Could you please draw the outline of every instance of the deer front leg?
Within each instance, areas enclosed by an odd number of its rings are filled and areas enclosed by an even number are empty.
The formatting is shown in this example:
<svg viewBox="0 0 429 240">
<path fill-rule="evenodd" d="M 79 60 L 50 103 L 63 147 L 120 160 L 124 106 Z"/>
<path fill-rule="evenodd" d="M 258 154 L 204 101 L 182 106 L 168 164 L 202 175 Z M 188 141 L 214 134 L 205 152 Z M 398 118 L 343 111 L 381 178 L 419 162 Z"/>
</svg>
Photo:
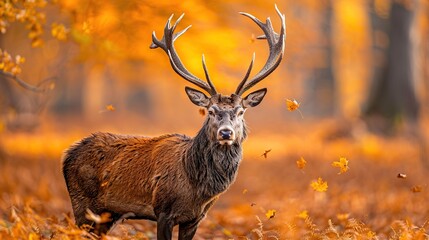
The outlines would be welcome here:
<svg viewBox="0 0 429 240">
<path fill-rule="evenodd" d="M 179 235 L 178 239 L 181 240 L 191 240 L 195 234 L 200 221 L 203 218 L 199 218 L 192 221 L 180 224 L 179 225 Z"/>
<path fill-rule="evenodd" d="M 157 239 L 160 240 L 171 240 L 172 238 L 172 232 L 174 225 L 173 226 L 173 221 L 168 217 L 166 213 L 161 213 L 158 215 L 157 224 Z"/>
<path fill-rule="evenodd" d="M 179 240 L 188 240 L 192 239 L 195 234 L 199 224 L 202 219 L 204 219 L 208 211 L 214 204 L 218 198 L 219 197 L 215 197 L 207 203 L 204 207 L 203 211 L 200 216 L 192 221 L 180 224 L 179 225 Z"/>
</svg>

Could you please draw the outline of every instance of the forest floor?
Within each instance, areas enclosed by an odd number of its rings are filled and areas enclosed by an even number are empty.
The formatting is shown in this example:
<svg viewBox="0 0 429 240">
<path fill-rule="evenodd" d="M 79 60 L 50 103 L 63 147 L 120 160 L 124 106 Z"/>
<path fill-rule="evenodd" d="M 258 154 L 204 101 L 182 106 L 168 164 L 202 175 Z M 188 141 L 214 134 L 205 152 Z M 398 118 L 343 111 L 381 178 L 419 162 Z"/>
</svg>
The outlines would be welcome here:
<svg viewBox="0 0 429 240">
<path fill-rule="evenodd" d="M 358 131 L 354 133 L 331 122 L 299 126 L 299 130 L 290 131 L 286 134 L 257 132 L 251 133 L 244 146 L 244 156 L 236 181 L 228 191 L 222 195 L 198 229 L 195 239 L 429 239 L 429 190 L 427 176 L 428 170 L 423 167 L 419 142 L 409 137 L 397 137 L 385 138 Z M 86 232 L 76 227 L 61 170 L 61 155 L 65 148 L 85 135 L 74 132 L 45 132 L 41 131 L 32 133 L 12 133 L 5 131 L 0 135 L 3 148 L 0 158 L 0 239 L 67 239 L 94 238 Z M 104 239 L 155 239 L 156 224 L 148 221 L 135 221 L 125 220 L 114 227 Z M 339 161 L 341 156 L 347 158 L 349 169 L 339 175 L 340 169 L 333 166 L 333 162 Z M 327 182 L 328 188 L 322 192 L 316 191 L 310 184 L 319 178 Z M 306 165 L 296 165 L 301 158 L 306 159 Z"/>
</svg>

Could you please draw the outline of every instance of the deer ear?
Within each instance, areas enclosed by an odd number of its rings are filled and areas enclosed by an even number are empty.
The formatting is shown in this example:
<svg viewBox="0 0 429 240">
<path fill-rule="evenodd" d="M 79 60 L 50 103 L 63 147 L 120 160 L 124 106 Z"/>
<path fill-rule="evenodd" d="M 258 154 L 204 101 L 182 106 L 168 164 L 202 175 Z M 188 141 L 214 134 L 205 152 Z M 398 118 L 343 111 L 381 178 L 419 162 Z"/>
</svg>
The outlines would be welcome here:
<svg viewBox="0 0 429 240">
<path fill-rule="evenodd" d="M 260 104 L 262 101 L 267 92 L 267 88 L 262 88 L 264 89 L 260 89 L 249 94 L 243 99 L 243 104 L 244 108 L 253 107 L 254 107 Z"/>
<path fill-rule="evenodd" d="M 185 87 L 186 94 L 187 94 L 189 98 L 195 105 L 203 107 L 207 107 L 209 105 L 210 101 L 210 99 L 203 93 L 202 92 L 195 89 L 189 87 Z"/>
</svg>

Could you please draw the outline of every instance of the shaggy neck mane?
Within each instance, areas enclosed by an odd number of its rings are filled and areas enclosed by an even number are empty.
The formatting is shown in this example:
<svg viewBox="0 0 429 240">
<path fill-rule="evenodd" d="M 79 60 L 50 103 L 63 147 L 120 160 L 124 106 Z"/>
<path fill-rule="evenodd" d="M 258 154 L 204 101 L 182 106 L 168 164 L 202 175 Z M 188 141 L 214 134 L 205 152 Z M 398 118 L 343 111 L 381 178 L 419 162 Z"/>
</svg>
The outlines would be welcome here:
<svg viewBox="0 0 429 240">
<path fill-rule="evenodd" d="M 242 148 L 241 144 L 246 135 L 246 128 L 244 124 L 243 138 L 238 140 L 232 145 L 221 145 L 216 141 L 214 142 L 210 140 L 210 135 L 207 121 L 196 136 L 190 141 L 190 145 L 185 155 L 185 169 L 192 184 L 194 184 L 198 192 L 198 196 L 210 198 L 226 190 L 235 179 L 239 164 L 242 157 Z"/>
</svg>

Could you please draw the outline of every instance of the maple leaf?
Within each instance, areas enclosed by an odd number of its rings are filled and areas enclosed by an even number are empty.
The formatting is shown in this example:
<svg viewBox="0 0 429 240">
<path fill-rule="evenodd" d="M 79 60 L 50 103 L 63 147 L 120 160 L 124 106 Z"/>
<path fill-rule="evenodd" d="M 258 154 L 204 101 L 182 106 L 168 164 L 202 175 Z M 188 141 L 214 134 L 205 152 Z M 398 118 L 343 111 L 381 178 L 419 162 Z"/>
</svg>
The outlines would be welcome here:
<svg viewBox="0 0 429 240">
<path fill-rule="evenodd" d="M 328 188 L 328 185 L 326 181 L 323 181 L 323 179 L 319 177 L 316 181 L 311 182 L 310 186 L 316 191 L 321 192 L 326 192 Z"/>
<path fill-rule="evenodd" d="M 274 218 L 275 214 L 276 214 L 276 210 L 268 210 L 266 214 L 265 214 L 268 220 L 269 219 Z"/>
<path fill-rule="evenodd" d="M 299 114 L 300 113 L 302 119 L 303 117 L 303 116 L 300 110 L 299 109 L 300 104 L 294 99 L 295 100 L 286 99 L 286 102 L 287 108 L 289 111 L 293 111 L 298 110 Z"/>
<path fill-rule="evenodd" d="M 302 156 L 300 159 L 296 161 L 296 164 L 299 169 L 304 169 L 307 163 L 307 162 Z"/>
<path fill-rule="evenodd" d="M 294 111 L 298 109 L 300 105 L 294 98 L 294 100 L 286 99 L 286 101 L 287 107 L 289 111 Z"/>
<path fill-rule="evenodd" d="M 271 152 L 272 149 L 267 149 L 269 150 L 265 150 L 263 154 L 260 156 L 264 156 L 265 159 L 267 159 L 267 156 L 269 152 Z"/>
<path fill-rule="evenodd" d="M 349 169 L 348 164 L 348 160 L 344 157 L 340 157 L 340 160 L 338 161 L 334 161 L 332 164 L 332 166 L 340 168 L 340 172 L 337 174 L 345 173 Z"/>
</svg>

